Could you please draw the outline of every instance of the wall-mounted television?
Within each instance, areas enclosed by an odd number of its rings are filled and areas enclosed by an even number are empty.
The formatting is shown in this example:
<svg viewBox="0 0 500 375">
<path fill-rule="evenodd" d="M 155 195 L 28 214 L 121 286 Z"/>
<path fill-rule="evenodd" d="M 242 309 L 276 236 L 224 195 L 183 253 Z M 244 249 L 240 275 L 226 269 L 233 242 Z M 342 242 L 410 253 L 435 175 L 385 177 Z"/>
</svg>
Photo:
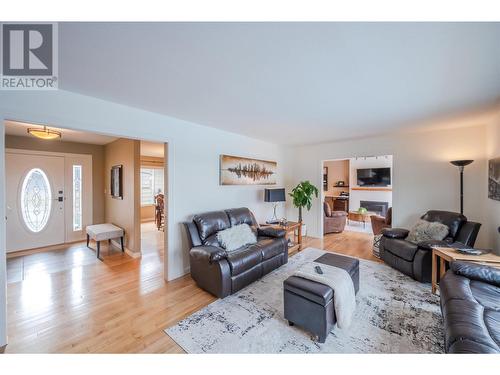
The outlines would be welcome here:
<svg viewBox="0 0 500 375">
<path fill-rule="evenodd" d="M 391 185 L 391 168 L 387 167 L 388 168 L 373 168 L 357 169 L 357 182 L 358 186 L 376 186 L 380 187 L 387 186 Z"/>
</svg>

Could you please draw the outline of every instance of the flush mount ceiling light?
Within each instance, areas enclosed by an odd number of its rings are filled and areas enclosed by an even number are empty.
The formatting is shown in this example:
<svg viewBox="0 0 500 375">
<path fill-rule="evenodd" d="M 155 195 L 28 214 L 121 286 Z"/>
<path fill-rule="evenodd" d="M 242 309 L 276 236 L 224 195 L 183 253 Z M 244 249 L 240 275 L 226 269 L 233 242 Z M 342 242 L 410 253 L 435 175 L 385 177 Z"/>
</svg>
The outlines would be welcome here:
<svg viewBox="0 0 500 375">
<path fill-rule="evenodd" d="M 50 129 L 45 126 L 42 127 L 44 128 L 28 128 L 27 132 L 31 135 L 38 138 L 46 140 L 51 140 L 55 139 L 60 138 L 62 137 L 62 133 L 59 131 L 54 130 Z"/>
</svg>

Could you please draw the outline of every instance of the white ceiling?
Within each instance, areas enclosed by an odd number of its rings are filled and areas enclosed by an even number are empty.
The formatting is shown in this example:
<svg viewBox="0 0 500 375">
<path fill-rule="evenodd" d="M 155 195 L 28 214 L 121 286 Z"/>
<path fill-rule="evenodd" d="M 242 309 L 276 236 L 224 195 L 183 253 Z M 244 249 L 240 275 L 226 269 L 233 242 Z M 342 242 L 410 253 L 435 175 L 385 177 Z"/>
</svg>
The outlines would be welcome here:
<svg viewBox="0 0 500 375">
<path fill-rule="evenodd" d="M 145 141 L 141 141 L 140 148 L 140 153 L 142 156 L 146 156 L 163 158 L 164 156 L 164 144 L 162 143 L 158 143 Z"/>
<path fill-rule="evenodd" d="M 105 99 L 222 129 L 284 144 L 302 144 L 364 136 L 407 128 L 418 122 L 468 111 L 490 105 L 500 98 L 500 23 L 183 23 L 62 23 L 59 28 L 59 88 Z"/>
<path fill-rule="evenodd" d="M 62 131 L 61 141 L 84 143 L 89 144 L 104 145 L 118 139 L 114 137 L 79 131 L 53 127 L 47 124 L 40 125 L 7 120 L 5 123 L 5 133 L 9 135 L 32 137 L 31 135 L 27 133 L 27 129 L 31 127 L 42 127 L 43 125 L 47 125 L 50 129 Z M 53 140 L 49 142 L 56 142 L 60 140 Z"/>
</svg>

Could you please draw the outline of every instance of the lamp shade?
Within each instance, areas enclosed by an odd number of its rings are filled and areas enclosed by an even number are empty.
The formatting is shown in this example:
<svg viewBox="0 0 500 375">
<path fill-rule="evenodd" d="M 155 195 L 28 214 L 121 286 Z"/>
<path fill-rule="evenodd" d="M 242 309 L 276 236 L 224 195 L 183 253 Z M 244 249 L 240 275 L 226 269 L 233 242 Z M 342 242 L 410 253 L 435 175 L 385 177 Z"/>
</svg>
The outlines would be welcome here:
<svg viewBox="0 0 500 375">
<path fill-rule="evenodd" d="M 454 165 L 459 167 L 463 167 L 472 163 L 474 161 L 472 160 L 454 160 L 449 162 Z"/>
<path fill-rule="evenodd" d="M 283 202 L 286 200 L 285 197 L 285 190 L 284 188 L 281 188 L 277 189 L 265 189 L 265 194 L 264 198 L 265 202 Z"/>
</svg>

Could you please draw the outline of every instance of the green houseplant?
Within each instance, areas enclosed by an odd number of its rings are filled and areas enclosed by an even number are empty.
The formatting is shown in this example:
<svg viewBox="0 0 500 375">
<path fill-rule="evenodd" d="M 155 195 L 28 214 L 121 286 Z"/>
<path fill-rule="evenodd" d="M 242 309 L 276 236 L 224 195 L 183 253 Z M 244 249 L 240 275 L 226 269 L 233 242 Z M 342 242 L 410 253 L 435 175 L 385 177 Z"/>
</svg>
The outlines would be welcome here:
<svg viewBox="0 0 500 375">
<path fill-rule="evenodd" d="M 308 211 L 311 209 L 313 196 L 318 197 L 318 188 L 311 184 L 310 181 L 301 181 L 296 187 L 292 189 L 291 193 L 289 193 L 293 200 L 293 205 L 298 208 L 299 212 L 298 222 L 302 222 L 302 208 L 305 207 Z"/>
</svg>

